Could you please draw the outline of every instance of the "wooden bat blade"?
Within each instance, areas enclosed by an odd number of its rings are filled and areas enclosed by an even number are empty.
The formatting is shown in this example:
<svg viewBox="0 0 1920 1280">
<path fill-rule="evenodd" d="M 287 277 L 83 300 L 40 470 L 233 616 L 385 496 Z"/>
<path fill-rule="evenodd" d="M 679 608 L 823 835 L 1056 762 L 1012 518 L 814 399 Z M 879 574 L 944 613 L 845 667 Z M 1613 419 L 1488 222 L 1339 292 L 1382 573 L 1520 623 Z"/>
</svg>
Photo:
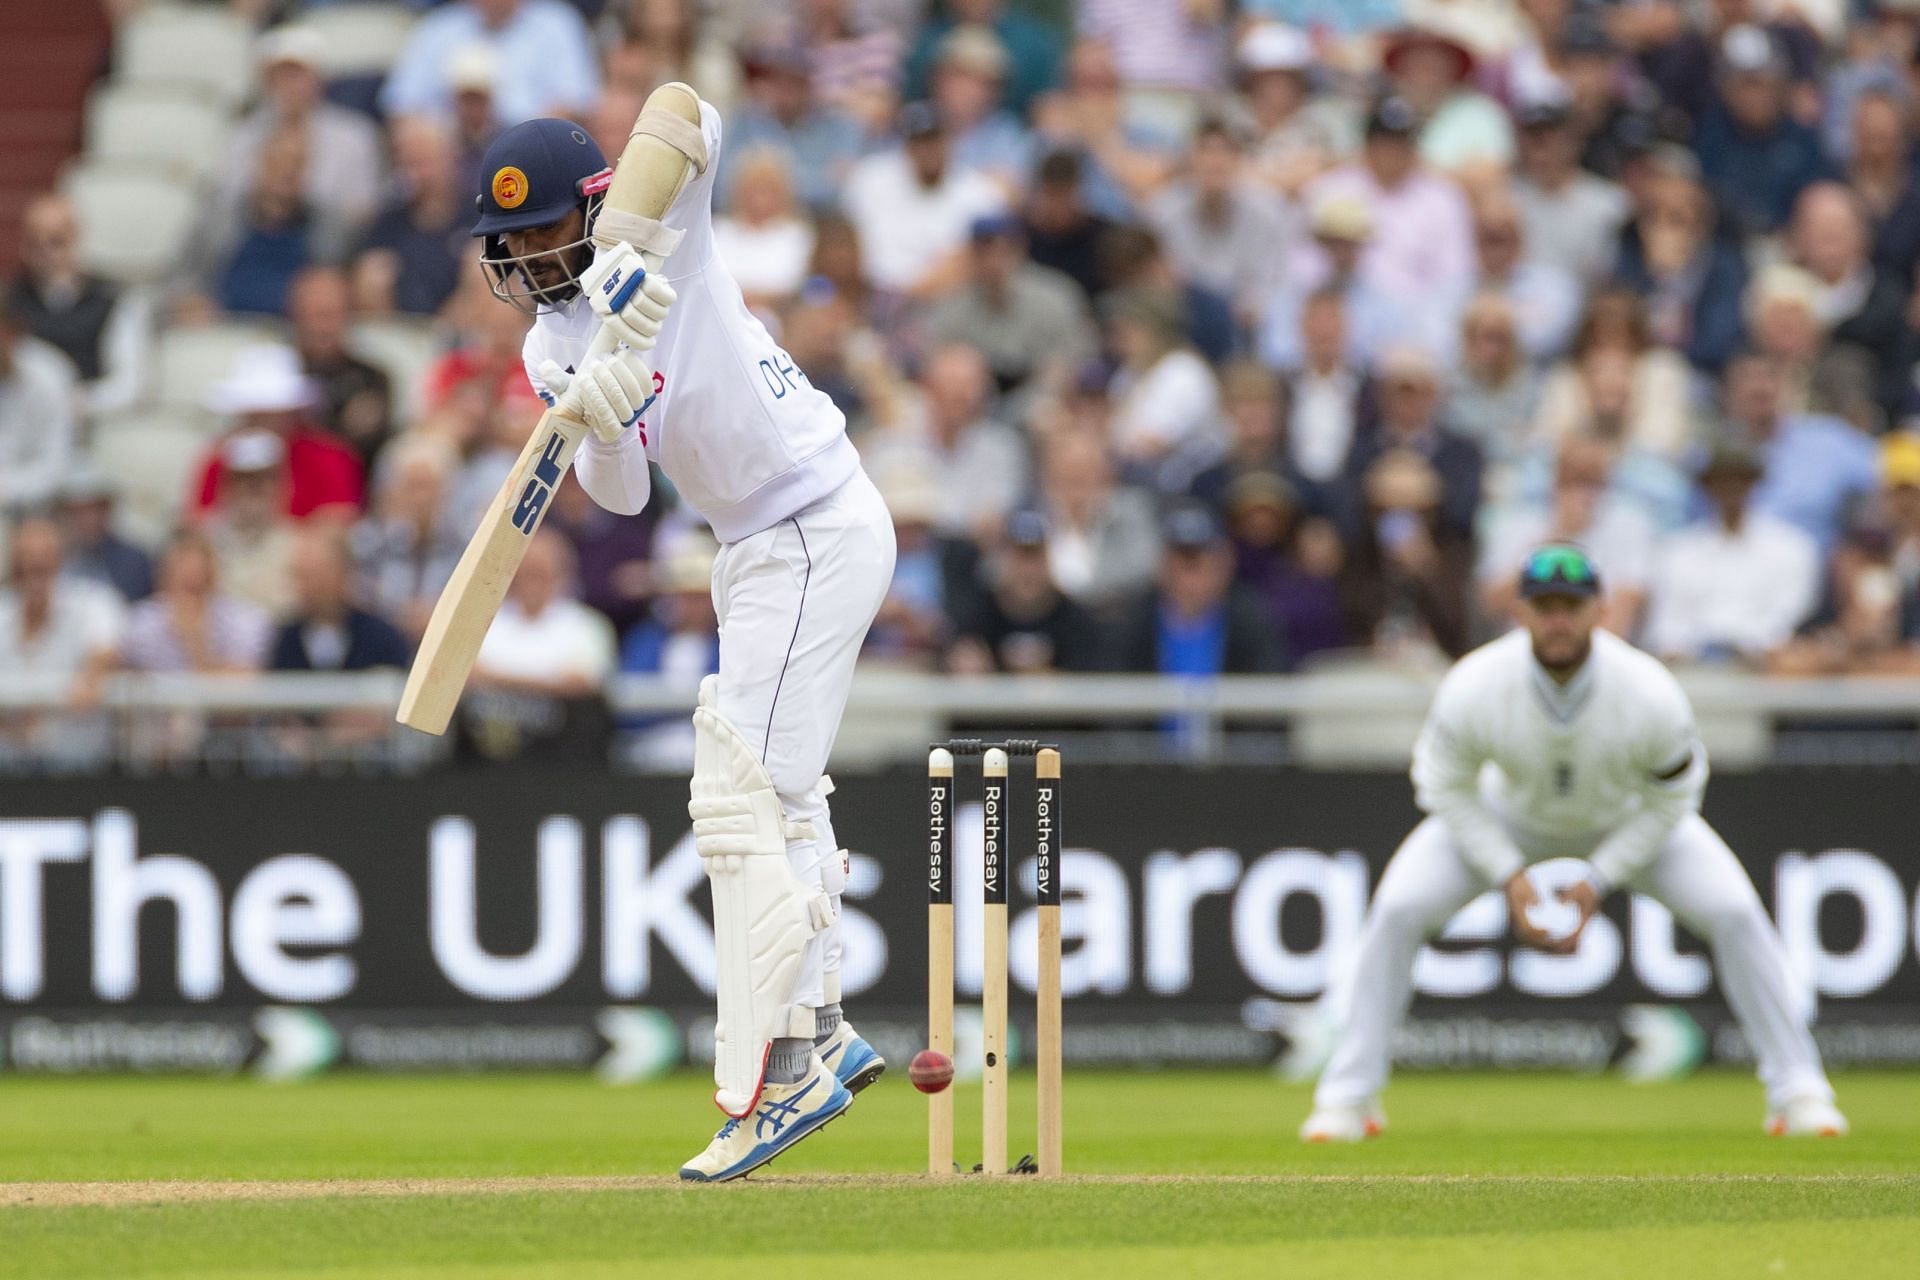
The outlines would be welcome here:
<svg viewBox="0 0 1920 1280">
<path fill-rule="evenodd" d="M 586 427 L 553 409 L 544 413 L 461 557 L 435 605 L 402 694 L 396 716 L 397 722 L 436 735 L 445 733 L 487 633 L 530 543 L 583 439 Z"/>
</svg>

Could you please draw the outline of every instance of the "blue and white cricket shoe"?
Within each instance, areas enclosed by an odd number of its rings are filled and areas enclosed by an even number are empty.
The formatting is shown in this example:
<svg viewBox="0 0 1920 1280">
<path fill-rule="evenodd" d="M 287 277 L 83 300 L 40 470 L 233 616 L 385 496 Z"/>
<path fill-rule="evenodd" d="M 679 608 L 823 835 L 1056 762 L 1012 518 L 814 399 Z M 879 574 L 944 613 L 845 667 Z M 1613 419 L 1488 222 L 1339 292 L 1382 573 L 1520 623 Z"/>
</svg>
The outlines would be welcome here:
<svg viewBox="0 0 1920 1280">
<path fill-rule="evenodd" d="M 680 1168 L 682 1181 L 717 1182 L 739 1178 L 780 1156 L 845 1112 L 853 1102 L 852 1094 L 830 1073 L 817 1055 L 811 1056 L 808 1073 L 798 1082 L 790 1084 L 764 1083 L 758 1104 L 745 1118 L 727 1120 L 705 1151 Z"/>
<path fill-rule="evenodd" d="M 816 1046 L 816 1052 L 827 1067 L 849 1092 L 856 1095 L 878 1080 L 888 1067 L 884 1058 L 843 1019 L 827 1041 Z"/>
</svg>

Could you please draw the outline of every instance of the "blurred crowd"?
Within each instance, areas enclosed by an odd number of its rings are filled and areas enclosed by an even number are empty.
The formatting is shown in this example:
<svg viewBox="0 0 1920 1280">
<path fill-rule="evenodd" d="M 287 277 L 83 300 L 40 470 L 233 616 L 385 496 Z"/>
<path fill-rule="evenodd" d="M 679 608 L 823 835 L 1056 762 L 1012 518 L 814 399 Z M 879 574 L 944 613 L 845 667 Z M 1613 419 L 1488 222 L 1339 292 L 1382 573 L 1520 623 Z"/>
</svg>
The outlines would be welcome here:
<svg viewBox="0 0 1920 1280">
<path fill-rule="evenodd" d="M 189 258 L 162 290 L 125 290 L 81 265 L 75 208 L 52 192 L 28 211 L 24 261 L 0 308 L 0 492 L 12 526 L 0 613 L 0 666 L 63 672 L 81 702 L 106 670 L 350 669 L 402 663 L 459 551 L 539 412 L 518 363 L 526 319 L 488 296 L 469 236 L 482 151 L 501 128 L 536 113 L 572 116 L 614 155 L 651 87 L 685 78 L 726 115 L 716 206 L 720 253 L 800 369 L 838 402 L 899 526 L 898 577 L 870 643 L 872 660 L 937 671 L 1270 672 L 1346 659 L 1435 663 L 1505 628 L 1520 557 L 1545 538 L 1585 543 L 1604 574 L 1609 625 L 1671 660 L 1801 674 L 1920 671 L 1920 186 L 1920 2 L 1896 0 L 463 0 L 426 4 L 385 77 L 330 82 L 314 1 L 235 0 L 258 31 L 259 80 Z M 627 670 L 695 679 L 715 662 L 710 537 L 658 481 L 652 510 L 616 520 L 567 485 L 481 657 L 483 686 L 568 700 Z M 143 401 L 157 332 L 266 317 L 285 337 L 241 352 L 205 405 L 222 417 L 171 538 L 145 547 L 119 533 L 114 486 L 87 463 L 90 432 Z M 358 323 L 391 316 L 430 318 L 437 354 L 406 388 L 349 339 Z"/>
</svg>

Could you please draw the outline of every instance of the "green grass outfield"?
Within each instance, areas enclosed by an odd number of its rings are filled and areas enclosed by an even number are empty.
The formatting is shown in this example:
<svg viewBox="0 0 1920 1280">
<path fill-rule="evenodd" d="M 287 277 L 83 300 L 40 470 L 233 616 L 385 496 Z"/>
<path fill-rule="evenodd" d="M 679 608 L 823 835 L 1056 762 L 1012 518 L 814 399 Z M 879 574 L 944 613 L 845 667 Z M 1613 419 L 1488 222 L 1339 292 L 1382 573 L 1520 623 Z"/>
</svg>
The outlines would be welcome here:
<svg viewBox="0 0 1920 1280">
<path fill-rule="evenodd" d="M 1145 1276 L 1630 1280 L 1803 1277 L 1849 1280 L 1920 1276 L 1920 1075 L 1852 1074 L 1838 1081 L 1856 1135 L 1843 1141 L 1785 1142 L 1760 1136 L 1761 1095 L 1751 1079 L 1721 1073 L 1657 1087 L 1560 1076 L 1406 1076 L 1389 1093 L 1389 1135 L 1356 1148 L 1305 1148 L 1293 1140 L 1307 1091 L 1251 1073 L 1069 1074 L 1066 1134 L 1070 1179 L 925 1180 L 925 1104 L 896 1074 L 865 1095 L 847 1117 L 747 1184 L 684 1188 L 669 1177 L 714 1127 L 703 1081 L 690 1076 L 630 1089 L 554 1077 L 334 1078 L 296 1085 L 168 1079 L 85 1081 L 0 1078 L 0 1277 L 393 1280 L 451 1277 L 695 1277 L 1035 1276 L 1043 1280 Z M 1016 1079 L 1014 1152 L 1031 1149 L 1031 1082 Z M 977 1092 L 960 1091 L 961 1150 L 977 1151 Z M 370 1180 L 357 1188 L 310 1184 L 333 1179 Z M 300 1187 L 205 1185 L 299 1181 Z"/>
</svg>

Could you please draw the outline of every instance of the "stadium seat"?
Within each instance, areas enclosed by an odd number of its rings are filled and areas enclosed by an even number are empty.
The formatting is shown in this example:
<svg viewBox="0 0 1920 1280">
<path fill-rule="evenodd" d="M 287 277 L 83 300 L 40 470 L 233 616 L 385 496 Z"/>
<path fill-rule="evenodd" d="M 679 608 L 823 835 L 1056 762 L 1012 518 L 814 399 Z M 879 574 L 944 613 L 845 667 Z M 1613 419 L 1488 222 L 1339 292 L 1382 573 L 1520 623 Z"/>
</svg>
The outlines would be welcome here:
<svg viewBox="0 0 1920 1280">
<path fill-rule="evenodd" d="M 444 349 L 444 334 L 429 320 L 393 317 L 358 322 L 353 329 L 349 343 L 354 353 L 385 371 L 392 381 L 395 423 L 402 426 L 412 421 L 421 408 L 425 374 Z"/>
<path fill-rule="evenodd" d="M 225 156 L 230 128 L 229 113 L 197 94 L 171 87 L 121 86 L 110 82 L 95 90 L 88 103 L 86 126 L 86 155 L 93 161 L 138 163 L 150 166 L 178 179 L 203 184 L 213 177 Z"/>
<path fill-rule="evenodd" d="M 284 334 L 270 325 L 229 322 L 206 327 L 166 329 L 159 335 L 155 359 L 155 405 L 170 412 L 212 419 L 205 406 L 210 386 L 229 375 L 239 351 L 263 342 L 284 341 Z"/>
<path fill-rule="evenodd" d="M 94 464 L 118 489 L 117 524 L 122 535 L 150 549 L 158 547 L 174 529 L 194 475 L 210 445 L 206 433 L 181 416 L 165 413 L 121 415 L 99 425 L 90 452 Z"/>
<path fill-rule="evenodd" d="M 246 23 L 223 7 L 155 2 L 141 9 L 122 25 L 115 44 L 114 76 L 118 85 L 162 85 L 190 87 L 231 108 L 246 98 L 257 78 L 252 38 Z"/>
<path fill-rule="evenodd" d="M 81 256 L 89 268 L 116 280 L 141 283 L 159 282 L 177 272 L 191 243 L 203 203 L 194 186 L 144 165 L 86 162 L 69 169 L 61 183 L 76 206 L 82 230 Z"/>
<path fill-rule="evenodd" d="M 410 35 L 416 16 L 398 4 L 369 2 L 338 4 L 310 9 L 300 16 L 301 25 L 312 28 L 324 38 L 326 46 L 326 68 L 329 78 L 383 75 L 392 66 Z"/>
</svg>

